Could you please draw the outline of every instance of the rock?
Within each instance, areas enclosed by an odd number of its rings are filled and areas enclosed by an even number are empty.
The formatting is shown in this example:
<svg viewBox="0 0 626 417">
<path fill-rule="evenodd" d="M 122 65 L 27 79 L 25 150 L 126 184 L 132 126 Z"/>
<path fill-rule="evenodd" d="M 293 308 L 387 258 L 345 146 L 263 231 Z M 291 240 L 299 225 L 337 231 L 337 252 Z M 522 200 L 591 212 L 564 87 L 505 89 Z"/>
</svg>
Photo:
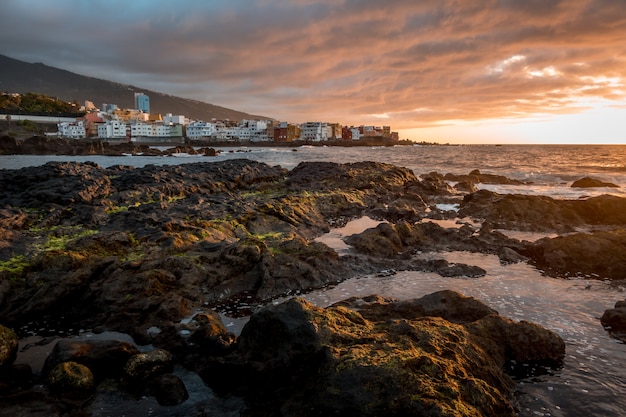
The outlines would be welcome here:
<svg viewBox="0 0 626 417">
<path fill-rule="evenodd" d="M 0 369 L 11 366 L 15 360 L 17 355 L 18 345 L 18 339 L 16 334 L 10 329 L 1 325 L 0 326 Z"/>
<path fill-rule="evenodd" d="M 526 262 L 530 259 L 522 255 L 517 251 L 511 248 L 507 247 L 502 247 L 498 254 L 498 255 L 502 264 L 507 264 L 523 262 Z"/>
<path fill-rule="evenodd" d="M 27 364 L 16 364 L 0 368 L 0 393 L 10 392 L 15 389 L 20 390 L 26 390 L 32 387 L 33 383 L 33 375 L 32 368 Z"/>
<path fill-rule="evenodd" d="M 461 181 L 454 185 L 454 189 L 461 192 L 469 193 L 473 193 L 478 191 L 478 189 L 474 184 L 473 182 L 469 181 Z"/>
<path fill-rule="evenodd" d="M 558 200 L 543 196 L 537 196 L 510 194 L 502 195 L 485 190 L 481 190 L 475 193 L 465 196 L 458 212 L 459 217 L 467 216 L 487 220 L 493 228 L 542 232 L 546 231 L 573 232 L 575 228 L 590 225 L 626 225 L 626 198 L 606 195 L 580 200 Z"/>
<path fill-rule="evenodd" d="M 57 364 L 49 373 L 47 379 L 47 383 L 49 388 L 53 393 L 72 396 L 75 395 L 80 396 L 88 394 L 95 389 L 94 376 L 88 367 L 72 361 L 68 361 Z"/>
<path fill-rule="evenodd" d="M 502 318 L 482 303 L 453 292 L 434 293 L 422 299 L 399 302 L 379 297 L 356 299 L 323 309 L 297 298 L 264 309 L 253 315 L 242 331 L 237 351 L 229 358 L 208 365 L 201 374 L 210 386 L 227 387 L 246 397 L 251 416 L 272 415 L 358 415 L 363 416 L 396 415 L 410 416 L 473 415 L 516 416 L 512 402 L 513 382 L 502 370 L 507 361 L 561 361 L 564 355 L 565 345 L 558 335 L 530 323 L 518 323 Z M 236 371 L 239 379 L 219 377 Z M 448 322 L 443 316 L 458 320 Z"/>
<path fill-rule="evenodd" d="M 64 339 L 58 341 L 46 359 L 41 374 L 46 375 L 54 368 L 58 365 L 64 362 L 75 362 L 86 366 L 92 371 L 96 379 L 100 380 L 111 377 L 117 377 L 121 375 L 123 367 L 132 356 L 139 353 L 136 347 L 129 343 L 115 340 L 102 340 L 76 341 Z"/>
<path fill-rule="evenodd" d="M 494 184 L 511 185 L 524 185 L 528 183 L 503 176 L 499 175 L 489 174 L 485 174 L 481 173 L 478 169 L 472 171 L 466 175 L 455 175 L 449 173 L 442 177 L 448 181 L 462 182 L 477 183 Z"/>
<path fill-rule="evenodd" d="M 157 400 L 158 403 L 163 406 L 172 406 L 181 404 L 189 398 L 188 392 L 182 380 L 178 377 L 172 374 L 161 374 L 152 379 L 151 385 L 152 391 Z"/>
<path fill-rule="evenodd" d="M 128 384 L 142 383 L 154 377 L 171 371 L 173 367 L 173 357 L 168 351 L 161 349 L 155 349 L 151 351 L 137 354 L 130 357 L 123 368 L 123 376 L 126 380 Z"/>
<path fill-rule="evenodd" d="M 585 177 L 580 179 L 573 182 L 571 186 L 573 188 L 587 188 L 602 187 L 606 187 L 619 188 L 619 186 L 615 184 L 608 182 L 601 181 L 601 180 L 588 177 Z"/>
<path fill-rule="evenodd" d="M 475 278 L 482 277 L 486 275 L 486 271 L 484 269 L 477 266 L 468 265 L 460 263 L 453 263 L 441 267 L 435 270 L 438 274 L 444 277 L 456 277 Z"/>
<path fill-rule="evenodd" d="M 626 301 L 617 301 L 613 309 L 607 309 L 603 314 L 600 320 L 602 324 L 611 334 L 613 336 L 621 340 L 626 343 Z"/>
<path fill-rule="evenodd" d="M 454 190 L 447 182 L 442 175 L 436 172 L 431 172 L 431 173 L 420 176 L 421 182 L 417 185 L 412 186 L 411 190 L 415 193 L 416 191 L 421 194 L 427 194 L 439 196 L 446 195 L 454 194 Z"/>
<path fill-rule="evenodd" d="M 553 238 L 543 238 L 530 245 L 522 254 L 531 258 L 533 263 L 539 268 L 551 274 L 563 276 L 568 275 L 572 276 L 583 275 L 590 278 L 601 279 L 607 278 L 616 280 L 623 279 L 626 274 L 626 229 L 618 229 L 611 231 L 602 231 L 587 233 L 579 233 Z"/>
<path fill-rule="evenodd" d="M 388 223 L 381 223 L 374 228 L 355 235 L 350 236 L 345 239 L 346 243 L 354 247 L 354 249 L 362 253 L 379 257 L 394 257 L 399 255 L 405 249 L 401 238 L 392 224 Z"/>
</svg>

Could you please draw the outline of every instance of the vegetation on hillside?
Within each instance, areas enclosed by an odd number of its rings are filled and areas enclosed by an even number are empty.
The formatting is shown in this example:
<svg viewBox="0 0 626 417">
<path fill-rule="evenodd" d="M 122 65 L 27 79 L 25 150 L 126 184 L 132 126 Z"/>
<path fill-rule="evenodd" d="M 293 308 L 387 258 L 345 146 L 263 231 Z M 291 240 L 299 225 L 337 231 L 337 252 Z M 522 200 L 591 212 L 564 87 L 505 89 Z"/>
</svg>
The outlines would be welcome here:
<svg viewBox="0 0 626 417">
<path fill-rule="evenodd" d="M 0 113 L 9 114 L 13 113 L 37 115 L 45 115 L 49 114 L 58 115 L 68 115 L 75 116 L 81 114 L 79 110 L 80 106 L 76 102 L 72 103 L 67 102 L 41 94 L 36 93 L 16 94 L 1 93 L 0 96 Z"/>
</svg>

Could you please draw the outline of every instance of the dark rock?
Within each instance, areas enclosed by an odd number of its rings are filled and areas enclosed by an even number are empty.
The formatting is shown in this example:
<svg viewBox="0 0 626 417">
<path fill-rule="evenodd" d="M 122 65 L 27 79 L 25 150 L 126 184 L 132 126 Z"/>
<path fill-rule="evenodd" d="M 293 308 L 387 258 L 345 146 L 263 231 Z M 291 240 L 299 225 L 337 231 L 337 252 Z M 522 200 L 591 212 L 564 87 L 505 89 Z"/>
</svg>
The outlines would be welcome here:
<svg viewBox="0 0 626 417">
<path fill-rule="evenodd" d="M 86 395 L 93 391 L 95 387 L 94 376 L 88 367 L 72 361 L 68 361 L 57 364 L 48 374 L 47 379 L 48 386 L 52 393 L 71 396 L 78 395 L 76 396 Z"/>
<path fill-rule="evenodd" d="M 454 185 L 454 188 L 458 191 L 469 193 L 473 193 L 478 191 L 478 189 L 474 184 L 473 182 L 469 181 L 461 181 Z"/>
<path fill-rule="evenodd" d="M 386 316 L 391 317 L 401 317 L 407 319 L 414 319 L 427 316 L 434 317 L 440 317 L 448 321 L 462 324 L 469 323 L 479 320 L 489 315 L 497 315 L 497 312 L 475 298 L 466 296 L 450 290 L 443 290 L 415 299 L 404 301 L 387 300 L 378 298 L 351 298 L 335 304 L 359 311 L 366 318 L 372 320 L 381 320 Z"/>
<path fill-rule="evenodd" d="M 104 153 L 104 144 L 99 141 L 84 140 L 80 141 L 60 138 L 51 138 L 40 136 L 34 136 L 23 140 L 18 140 L 5 137 L 0 143 L 0 154 L 8 155 L 17 154 L 23 155 L 27 154 L 32 155 L 92 155 Z"/>
<path fill-rule="evenodd" d="M 602 231 L 587 233 L 576 233 L 571 235 L 540 239 L 529 246 L 522 254 L 530 258 L 537 267 L 552 274 L 577 276 L 581 274 L 595 279 L 623 279 L 626 274 L 626 229 L 619 229 L 611 231 Z"/>
<path fill-rule="evenodd" d="M 17 355 L 18 344 L 18 340 L 17 336 L 14 331 L 4 326 L 0 325 L 0 369 L 11 366 L 15 360 Z"/>
<path fill-rule="evenodd" d="M 601 181 L 601 180 L 588 177 L 585 177 L 580 179 L 573 182 L 571 186 L 573 188 L 587 188 L 602 187 L 606 187 L 619 188 L 619 186 L 615 184 L 608 182 Z"/>
<path fill-rule="evenodd" d="M 123 368 L 123 377 L 130 385 L 144 382 L 153 377 L 172 371 L 173 367 L 173 357 L 168 351 L 161 349 L 155 349 L 151 351 L 135 354 L 129 358 Z"/>
<path fill-rule="evenodd" d="M 421 181 L 418 185 L 413 185 L 411 189 L 412 191 L 422 193 L 441 196 L 444 195 L 449 195 L 454 193 L 454 190 L 447 182 L 442 175 L 436 172 L 431 172 L 431 173 L 420 176 Z"/>
<path fill-rule="evenodd" d="M 153 393 L 156 398 L 158 403 L 163 406 L 172 406 L 181 404 L 189 398 L 188 392 L 182 380 L 178 377 L 172 374 L 164 374 L 154 377 L 151 383 L 151 386 Z"/>
<path fill-rule="evenodd" d="M 600 320 L 601 322 L 613 336 L 621 340 L 626 343 L 626 301 L 617 301 L 613 309 L 607 309 L 603 314 Z"/>
<path fill-rule="evenodd" d="M 359 234 L 350 236 L 345 239 L 346 243 L 352 246 L 358 251 L 370 255 L 381 257 L 393 257 L 398 255 L 405 249 L 401 237 L 392 224 L 388 223 L 382 223 L 372 229 L 369 229 Z"/>
<path fill-rule="evenodd" d="M 572 232 L 578 227 L 589 225 L 626 225 L 626 199 L 621 197 L 606 195 L 580 200 L 558 200 L 543 196 L 537 196 L 510 194 L 502 195 L 485 190 L 481 190 L 475 193 L 465 196 L 458 213 L 461 218 L 467 216 L 487 220 L 493 228 L 509 229 L 514 230 Z"/>
<path fill-rule="evenodd" d="M 33 384 L 33 375 L 32 368 L 26 364 L 15 364 L 13 365 L 0 368 L 0 393 L 6 393 L 18 390 L 25 390 L 31 388 Z"/>
<path fill-rule="evenodd" d="M 484 269 L 477 266 L 468 265 L 460 263 L 452 263 L 454 264 L 449 264 L 436 269 L 436 272 L 440 275 L 444 277 L 456 277 L 475 278 L 482 277 L 486 275 L 486 271 Z"/>
<path fill-rule="evenodd" d="M 477 169 L 472 171 L 467 175 L 455 175 L 449 173 L 442 177 L 448 181 L 462 182 L 477 183 L 494 184 L 511 185 L 524 185 L 528 183 L 503 176 L 499 175 L 489 174 L 483 174 Z"/>
<path fill-rule="evenodd" d="M 441 416 L 444 412 L 450 415 L 487 415 L 516 416 L 512 403 L 513 382 L 502 370 L 507 360 L 532 361 L 540 360 L 559 361 L 564 357 L 564 343 L 557 335 L 530 323 L 516 323 L 500 317 L 492 310 L 475 300 L 450 292 L 434 293 L 421 301 L 396 302 L 378 297 L 356 299 L 324 309 L 315 307 L 301 299 L 292 299 L 282 304 L 265 308 L 253 316 L 242 332 L 238 351 L 230 359 L 215 363 L 203 372 L 204 379 L 212 386 L 225 382 L 216 376 L 235 372 L 242 380 L 230 381 L 247 399 L 250 415 L 354 415 L 367 416 L 390 415 Z M 445 320 L 442 316 L 459 319 L 458 323 Z M 441 317 L 424 316 L 428 310 Z"/>
<path fill-rule="evenodd" d="M 111 377 L 119 377 L 124 366 L 131 357 L 139 353 L 136 347 L 129 343 L 115 340 L 103 340 L 75 341 L 63 339 L 57 343 L 46 359 L 42 371 L 42 375 L 47 375 L 54 368 L 58 365 L 65 362 L 75 362 L 83 365 L 89 368 L 93 373 L 96 379 L 100 380 Z"/>
<path fill-rule="evenodd" d="M 511 248 L 505 246 L 499 251 L 498 255 L 502 263 L 506 264 L 524 262 L 526 262 L 530 259 L 522 255 L 517 251 Z"/>
</svg>

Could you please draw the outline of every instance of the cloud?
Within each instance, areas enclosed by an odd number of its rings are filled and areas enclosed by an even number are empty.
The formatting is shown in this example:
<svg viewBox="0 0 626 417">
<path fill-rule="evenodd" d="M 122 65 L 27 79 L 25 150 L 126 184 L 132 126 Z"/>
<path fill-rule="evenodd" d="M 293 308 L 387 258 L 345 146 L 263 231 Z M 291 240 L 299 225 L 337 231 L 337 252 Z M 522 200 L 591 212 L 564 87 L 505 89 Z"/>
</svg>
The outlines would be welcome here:
<svg viewBox="0 0 626 417">
<path fill-rule="evenodd" d="M 177 1 L 23 1 L 4 1 L 0 18 L 1 53 L 32 62 L 41 62 L 74 71 L 247 111 L 293 121 L 324 120 L 351 123 L 385 122 L 397 129 L 439 124 L 451 120 L 476 120 L 578 112 L 585 108 L 587 100 L 623 101 L 626 95 L 626 42 L 626 6 L 620 1 L 598 0 L 547 1 L 543 0 L 436 0 L 418 2 L 407 0 L 280 1 L 276 0 L 215 2 Z"/>
</svg>

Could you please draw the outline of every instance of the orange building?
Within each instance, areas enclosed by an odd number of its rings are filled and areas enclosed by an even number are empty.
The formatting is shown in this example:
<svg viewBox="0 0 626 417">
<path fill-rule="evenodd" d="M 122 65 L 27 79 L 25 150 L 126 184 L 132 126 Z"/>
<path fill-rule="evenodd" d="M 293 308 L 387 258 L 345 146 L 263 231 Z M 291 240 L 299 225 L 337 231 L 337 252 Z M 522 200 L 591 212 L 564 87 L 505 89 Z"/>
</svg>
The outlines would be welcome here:
<svg viewBox="0 0 626 417">
<path fill-rule="evenodd" d="M 292 124 L 286 122 L 282 122 L 274 127 L 274 141 L 279 142 L 291 142 L 300 139 L 301 130 L 298 125 Z"/>
</svg>

